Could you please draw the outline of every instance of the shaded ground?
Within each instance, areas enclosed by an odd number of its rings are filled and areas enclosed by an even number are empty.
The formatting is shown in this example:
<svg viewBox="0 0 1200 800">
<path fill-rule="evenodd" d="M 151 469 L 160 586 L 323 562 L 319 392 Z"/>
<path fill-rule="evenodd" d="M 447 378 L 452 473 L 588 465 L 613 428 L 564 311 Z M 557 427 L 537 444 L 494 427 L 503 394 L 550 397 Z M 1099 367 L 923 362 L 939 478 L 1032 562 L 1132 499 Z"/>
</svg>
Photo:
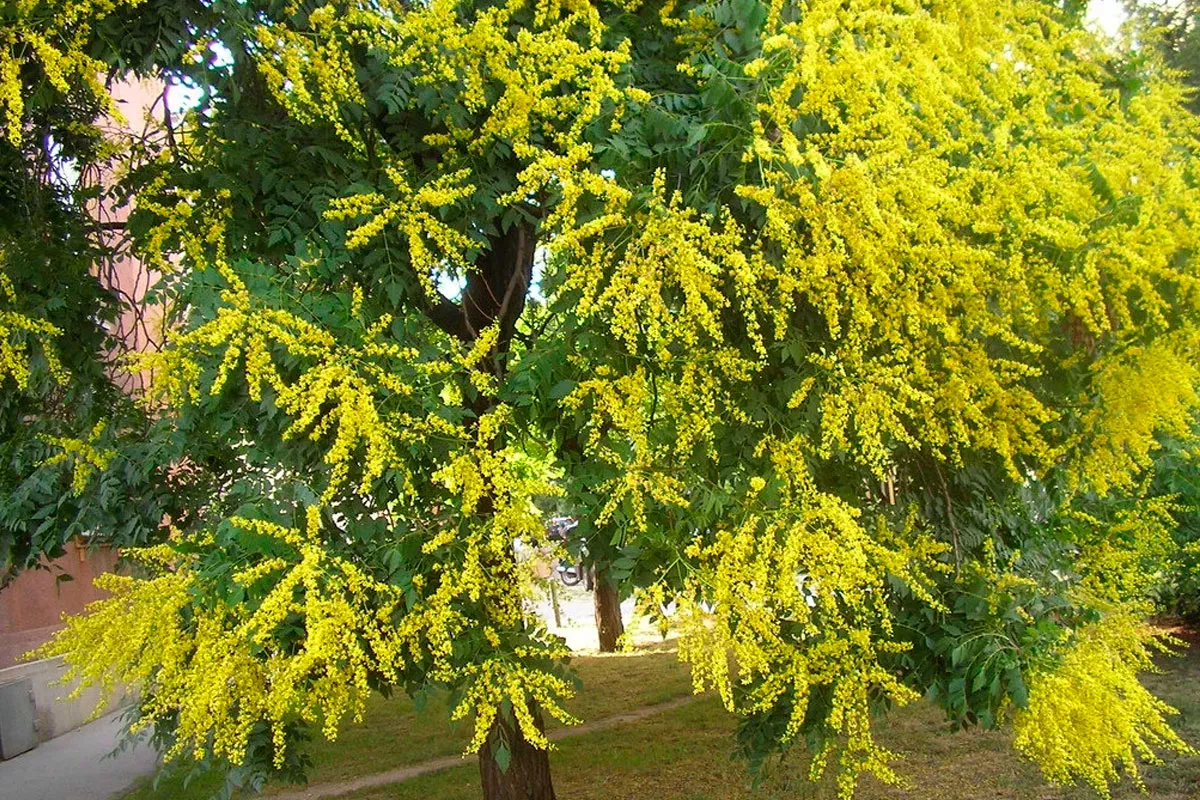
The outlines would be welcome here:
<svg viewBox="0 0 1200 800">
<path fill-rule="evenodd" d="M 763 786 L 753 788 L 742 763 L 731 757 L 734 721 L 711 696 L 626 723 L 561 741 L 551 759 L 558 796 L 578 800 L 768 800 L 832 798 L 831 786 L 812 786 L 805 779 L 805 761 L 798 757 L 774 766 Z M 909 789 L 890 788 L 867 776 L 860 785 L 857 800 L 1084 800 L 1098 797 L 1085 787 L 1058 788 L 1047 784 L 1033 765 L 1022 761 L 1011 748 L 1008 733 L 949 732 L 934 707 L 919 703 L 880 725 L 882 743 L 905 756 L 898 769 L 910 782 Z M 448 726 L 444 706 L 435 699 L 419 718 L 406 700 L 373 702 L 367 721 L 346 731 L 338 743 L 321 745 L 315 754 L 314 784 L 346 780 L 461 752 L 469 733 L 468 725 Z M 630 656 L 576 658 L 585 687 L 571 709 L 586 720 L 597 720 L 687 695 L 691 688 L 687 672 L 669 652 L 651 652 Z M 1195 645 L 1184 657 L 1159 659 L 1165 674 L 1147 676 L 1146 682 L 1154 692 L 1181 710 L 1173 725 L 1188 742 L 1200 748 L 1200 638 L 1191 633 Z M 345 796 L 359 800 L 471 800 L 481 797 L 475 760 L 466 758 L 449 769 L 393 784 L 362 789 Z M 1148 795 L 1140 795 L 1127 783 L 1113 791 L 1118 800 L 1147 797 L 1157 800 L 1200 799 L 1200 757 L 1188 757 L 1143 769 Z M 130 800 L 200 800 L 204 785 L 184 789 L 169 781 L 158 792 L 140 791 Z"/>
<path fill-rule="evenodd" d="M 463 765 L 464 757 L 459 754 L 389 771 L 336 783 L 313 784 L 304 789 L 273 796 L 279 800 L 322 800 L 350 795 L 366 790 L 386 787 Z M 569 738 L 585 736 L 615 728 L 625 728 L 651 716 L 661 714 L 701 700 L 700 696 L 689 695 L 571 727 L 556 727 L 547 734 L 551 742 L 558 742 Z"/>
</svg>

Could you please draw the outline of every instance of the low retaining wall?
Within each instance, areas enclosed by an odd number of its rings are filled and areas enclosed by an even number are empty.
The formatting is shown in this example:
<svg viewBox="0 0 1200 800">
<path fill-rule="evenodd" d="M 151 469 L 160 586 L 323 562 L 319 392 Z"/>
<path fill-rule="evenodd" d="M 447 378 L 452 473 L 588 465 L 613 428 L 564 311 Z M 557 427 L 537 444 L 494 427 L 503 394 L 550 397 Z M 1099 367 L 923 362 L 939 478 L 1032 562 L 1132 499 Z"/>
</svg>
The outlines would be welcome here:
<svg viewBox="0 0 1200 800">
<path fill-rule="evenodd" d="M 74 687 L 59 683 L 66 669 L 61 656 L 0 669 L 0 684 L 16 680 L 27 679 L 31 681 L 35 707 L 37 739 L 43 742 L 63 734 L 84 724 L 95 710 L 102 697 L 101 691 L 95 687 L 88 688 L 76 699 L 71 700 L 65 699 Z M 128 704 L 132 699 L 128 692 L 120 691 L 107 708 L 111 711 Z"/>
</svg>

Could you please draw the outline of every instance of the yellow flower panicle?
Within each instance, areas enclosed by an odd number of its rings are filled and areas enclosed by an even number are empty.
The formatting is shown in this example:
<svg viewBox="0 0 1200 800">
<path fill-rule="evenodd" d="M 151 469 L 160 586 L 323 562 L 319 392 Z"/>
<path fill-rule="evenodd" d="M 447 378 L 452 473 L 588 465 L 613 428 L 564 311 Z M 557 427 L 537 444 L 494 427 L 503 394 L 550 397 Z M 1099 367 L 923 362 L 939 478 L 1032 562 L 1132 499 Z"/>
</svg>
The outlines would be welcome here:
<svg viewBox="0 0 1200 800">
<path fill-rule="evenodd" d="M 30 352 L 31 340 L 39 346 L 52 377 L 61 384 L 66 383 L 66 373 L 59 359 L 55 341 L 61 334 L 61 329 L 49 322 L 12 310 L 0 308 L 0 385 L 11 379 L 19 389 L 27 389 L 31 375 Z M 0 301 L 9 304 L 15 303 L 17 299 L 16 291 L 9 277 L 0 270 Z M 0 252 L 0 263 L 4 253 Z"/>
<path fill-rule="evenodd" d="M 1132 347 L 1119 354 L 1099 360 L 1093 367 L 1096 402 L 1084 416 L 1082 438 L 1093 444 L 1080 450 L 1078 472 L 1085 485 L 1104 495 L 1113 489 L 1133 489 L 1137 478 L 1151 465 L 1153 453 L 1159 448 L 1158 436 L 1164 433 L 1183 438 L 1192 436 L 1195 409 L 1200 405 L 1200 359 L 1200 329 L 1190 328 L 1162 338 L 1151 345 Z"/>
<path fill-rule="evenodd" d="M 32 64 L 40 68 L 47 82 L 63 96 L 82 89 L 99 106 L 101 113 L 113 119 L 121 119 L 120 111 L 100 79 L 108 67 L 90 54 L 96 23 L 119 9 L 137 7 L 143 0 L 16 0 L 6 13 L 5 25 L 0 30 L 0 129 L 4 138 L 13 146 L 20 146 L 24 138 L 25 99 L 23 95 L 22 70 Z"/>
<path fill-rule="evenodd" d="M 397 373 L 394 365 L 414 362 L 417 350 L 383 339 L 387 318 L 367 328 L 358 344 L 341 344 L 331 333 L 292 313 L 257 305 L 243 283 L 228 268 L 222 268 L 232 286 L 222 295 L 226 303 L 212 320 L 191 331 L 171 337 L 170 349 L 136 357 L 136 365 L 162 376 L 155 383 L 156 395 L 175 405 L 199 399 L 205 366 L 216 363 L 216 373 L 206 391 L 218 396 L 231 379 L 244 377 L 250 398 L 261 400 L 265 386 L 275 391 L 275 404 L 293 419 L 283 436 L 303 436 L 328 442 L 325 460 L 330 469 L 325 495 L 327 500 L 345 487 L 353 468 L 360 472 L 358 491 L 363 492 L 389 468 L 404 468 L 397 448 L 431 434 L 458 436 L 458 432 L 438 416 L 412 408 L 388 414 L 380 409 L 385 398 L 405 399 L 413 395 L 416 382 L 442 370 L 437 364 Z M 308 367 L 294 380 L 284 381 L 277 362 L 284 355 L 302 359 Z"/>
<path fill-rule="evenodd" d="M 350 49 L 367 45 L 398 69 L 418 65 L 417 85 L 462 87 L 454 105 L 424 111 L 447 131 L 427 136 L 425 143 L 440 150 L 442 171 L 420 185 L 398 159 L 385 169 L 396 197 L 367 193 L 339 199 L 330 209 L 331 219 L 370 218 L 351 232 L 348 244 L 360 246 L 394 225 L 407 241 L 414 270 L 431 292 L 430 270 L 463 269 L 472 240 L 431 212 L 467 198 L 477 190 L 462 165 L 500 143 L 520 161 L 516 188 L 500 199 L 502 205 L 518 205 L 551 189 L 561 196 L 542 226 L 559 232 L 563 245 L 622 221 L 621 207 L 631 195 L 592 167 L 593 150 L 584 133 L 588 125 L 606 115 L 620 114 L 629 102 L 648 99 L 644 92 L 619 86 L 616 76 L 630 58 L 627 42 L 611 50 L 602 46 L 604 26 L 595 3 L 515 0 L 467 15 L 454 0 L 437 0 L 421 7 L 387 3 L 357 3 L 320 6 L 309 15 L 310 31 L 301 32 L 268 25 L 258 28 L 259 64 L 275 96 L 298 123 L 329 125 L 354 150 L 366 150 L 360 133 L 344 122 L 343 105 L 363 102 Z M 598 200 L 606 212 L 583 223 L 583 205 Z M 472 115 L 465 125 L 454 110 L 463 107 Z"/>
<path fill-rule="evenodd" d="M 96 445 L 108 425 L 104 420 L 94 426 L 87 440 L 65 437 L 45 437 L 45 441 L 59 451 L 42 461 L 42 466 L 51 466 L 70 462 L 72 466 L 72 490 L 77 494 L 82 493 L 86 488 L 92 476 L 107 469 L 116 453 L 112 448 L 100 447 Z"/>
<path fill-rule="evenodd" d="M 398 196 L 397 200 L 388 200 L 377 194 L 367 194 L 335 199 L 326 213 L 328 219 L 356 219 L 370 214 L 372 219 L 349 232 L 346 245 L 352 249 L 365 245 L 387 228 L 395 226 L 407 241 L 412 268 L 422 281 L 426 292 L 431 296 L 437 291 L 433 277 L 452 269 L 466 269 L 465 253 L 472 247 L 472 239 L 443 223 L 433 212 L 452 205 L 473 193 L 476 187 L 464 182 L 471 173 L 468 169 L 440 176 L 415 191 L 398 166 L 387 169 L 387 175 Z"/>
<path fill-rule="evenodd" d="M 566 652 L 554 648 L 502 653 L 483 663 L 463 666 L 454 660 L 453 643 L 471 624 L 460 603 L 467 590 L 448 578 L 414 604 L 400 587 L 381 581 L 347 558 L 334 554 L 322 540 L 320 507 L 309 507 L 305 527 L 297 529 L 255 519 L 231 518 L 231 526 L 279 541 L 290 555 L 265 558 L 233 574 L 235 584 L 262 592 L 257 602 L 231 604 L 211 595 L 198 555 L 181 556 L 171 544 L 131 551 L 149 576 L 105 575 L 97 583 L 113 595 L 90 605 L 86 615 L 69 618 L 65 629 L 32 656 L 64 656 L 68 667 L 65 681 L 79 680 L 74 697 L 93 684 L 108 698 L 119 686 L 146 686 L 134 732 L 163 722 L 175 731 L 166 759 L 219 757 L 235 764 L 244 762 L 250 736 L 260 721 L 270 724 L 275 767 L 282 767 L 287 755 L 287 725 L 300 721 L 319 726 L 326 739 L 334 740 L 344 719 L 360 720 L 373 678 L 396 684 L 418 664 L 430 683 L 463 685 L 464 699 L 455 710 L 455 719 L 475 714 L 474 752 L 485 741 L 500 699 L 511 700 L 522 732 L 539 747 L 549 745 L 533 723 L 531 708 L 541 708 L 567 724 L 574 721 L 560 704 L 574 692 L 566 680 L 524 663 L 525 656 L 560 657 Z M 298 641 L 280 632 L 283 626 L 302 629 Z"/>
<path fill-rule="evenodd" d="M 904 648 L 875 632 L 891 630 L 885 578 L 890 575 L 906 581 L 914 593 L 935 608 L 940 606 L 932 592 L 931 573 L 945 568 L 936 560 L 946 547 L 911 530 L 888 531 L 881 518 L 875 531 L 863 525 L 858 511 L 840 500 L 815 490 L 791 447 L 778 447 L 774 460 L 778 476 L 786 480 L 785 496 L 776 512 L 750 511 L 739 525 L 717 531 L 710 541 L 697 540 L 689 553 L 701 564 L 682 594 L 680 657 L 691 664 L 696 690 L 715 689 L 731 711 L 749 714 L 768 712 L 784 701 L 792 703 L 784 741 L 797 737 L 807 716 L 809 699 L 818 688 L 832 693 L 832 707 L 826 723 L 831 732 L 824 750 L 816 754 L 812 767 L 814 779 L 831 767 L 829 756 L 835 755 L 839 797 L 851 798 L 860 773 L 867 771 L 892 784 L 900 780 L 889 764 L 897 756 L 875 742 L 869 698 L 881 693 L 900 706 L 920 696 L 884 667 L 885 656 Z"/>
<path fill-rule="evenodd" d="M 811 307 L 826 320 L 827 347 L 808 356 L 821 391 L 821 453 L 848 452 L 882 471 L 892 442 L 931 446 L 948 458 L 969 450 L 996 452 L 1020 480 L 1017 461 L 1051 464 L 1063 454 L 1045 433 L 1060 414 L 1035 387 L 1044 370 L 1045 343 L 1061 339 L 1073 323 L 1081 327 L 1080 341 L 1102 342 L 1115 353 L 1096 365 L 1096 429 L 1108 426 L 1089 453 L 1079 453 L 1082 485 L 1126 485 L 1144 464 L 1154 430 L 1175 429 L 1197 404 L 1188 363 L 1195 363 L 1194 322 L 1169 341 L 1150 347 L 1136 346 L 1137 328 L 1178 325 L 1171 315 L 1197 306 L 1196 267 L 1174 256 L 1192 250 L 1190 222 L 1198 210 L 1190 147 L 1198 124 L 1191 115 L 1170 111 L 1181 98 L 1177 87 L 1153 81 L 1126 103 L 1105 86 L 1099 42 L 1086 32 L 1069 28 L 1044 3 L 936 3 L 917 12 L 915 5 L 827 1 L 807 3 L 795 22 L 772 11 L 749 92 L 760 115 L 747 157 L 756 178 L 736 190 L 766 216 L 762 239 L 740 247 L 745 255 L 717 262 L 730 282 L 748 260 L 758 281 L 737 305 L 752 333 L 767 318 L 781 338 L 797 305 Z M 1074 98 L 1069 112 L 1058 103 L 1064 90 Z M 1117 212 L 1138 197 L 1138 214 Z M 813 132 L 801 139 L 795 131 L 800 123 Z"/>
<path fill-rule="evenodd" d="M 1116 612 L 1080 631 L 1057 665 L 1037 672 L 1031 677 L 1028 708 L 1014 712 L 1015 748 L 1036 762 L 1049 780 L 1066 785 L 1083 780 L 1105 798 L 1112 796 L 1110 786 L 1126 774 L 1144 791 L 1137 762 L 1160 763 L 1156 750 L 1195 755 L 1196 750 L 1184 742 L 1168 725 L 1165 718 L 1178 712 L 1151 694 L 1138 680 L 1138 672 L 1156 670 L 1150 655 L 1156 650 L 1164 650 L 1171 639 L 1128 613 Z"/>
</svg>

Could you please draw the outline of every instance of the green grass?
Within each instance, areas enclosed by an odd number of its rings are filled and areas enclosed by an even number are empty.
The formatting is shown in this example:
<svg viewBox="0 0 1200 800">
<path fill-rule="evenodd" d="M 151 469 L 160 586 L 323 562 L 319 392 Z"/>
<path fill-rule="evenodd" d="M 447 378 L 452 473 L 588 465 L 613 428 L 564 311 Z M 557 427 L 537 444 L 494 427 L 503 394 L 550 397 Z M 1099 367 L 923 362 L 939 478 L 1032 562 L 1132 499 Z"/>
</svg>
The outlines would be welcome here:
<svg viewBox="0 0 1200 800">
<path fill-rule="evenodd" d="M 632 723 L 560 741 L 551 759 L 558 796 L 575 800 L 772 800 L 832 797 L 829 785 L 808 785 L 802 757 L 776 764 L 762 787 L 752 788 L 743 764 L 731 757 L 734 721 L 711 696 Z M 1090 800 L 1098 796 L 1088 788 L 1048 786 L 1033 765 L 1021 760 L 1011 748 L 1009 735 L 1002 732 L 949 732 L 934 707 L 924 704 L 900 711 L 879 726 L 882 744 L 905 755 L 897 770 L 911 782 L 907 790 L 885 786 L 870 777 L 864 778 L 856 799 L 871 800 Z M 443 703 L 433 702 L 418 716 L 406 700 L 372 702 L 365 724 L 349 728 L 338 742 L 316 748 L 313 783 L 356 777 L 459 752 L 469 734 L 468 725 L 449 726 Z M 571 710 L 592 720 L 688 694 L 691 685 L 686 672 L 669 653 L 649 652 L 632 656 L 578 658 L 575 662 L 585 687 Z M 1149 688 L 1181 710 L 1173 725 L 1188 742 L 1200 747 L 1200 637 L 1193 637 L 1193 649 L 1183 657 L 1162 660 L 1166 674 L 1147 676 Z M 349 795 L 356 800 L 473 800 L 480 797 L 477 766 L 471 758 L 458 767 L 402 783 Z M 1200 798 L 1200 757 L 1170 759 L 1163 765 L 1143 769 L 1149 795 L 1140 795 L 1128 784 L 1117 787 L 1113 797 L 1122 800 L 1145 796 L 1157 800 Z M 203 784 L 182 792 L 177 785 L 164 784 L 156 794 L 144 790 L 129 797 L 139 800 L 201 800 Z"/>
<path fill-rule="evenodd" d="M 794 758 L 774 766 L 763 786 L 753 788 L 742 763 L 729 757 L 734 723 L 712 696 L 626 726 L 564 740 L 551 758 L 557 795 L 574 800 L 792 800 L 833 798 L 832 786 L 807 783 L 804 759 Z M 907 790 L 886 786 L 869 776 L 863 778 L 855 800 L 1096 800 L 1096 793 L 1085 787 L 1056 787 L 1048 785 L 1033 764 L 1022 761 L 1011 747 L 1009 734 L 1000 732 L 950 732 L 934 706 L 923 704 L 900 711 L 881 725 L 881 743 L 905 756 L 897 770 L 910 782 Z M 1181 710 L 1173 725 L 1187 741 L 1200 748 L 1200 640 L 1194 639 L 1194 647 L 1185 657 L 1162 660 L 1166 674 L 1147 676 L 1149 687 Z M 473 800 L 481 797 L 476 765 L 471 764 L 387 787 L 349 795 L 354 800 Z M 1162 766 L 1146 766 L 1142 772 L 1149 792 L 1142 796 L 1127 782 L 1114 790 L 1116 800 L 1146 797 L 1156 800 L 1200 799 L 1200 757 L 1170 759 Z"/>
</svg>

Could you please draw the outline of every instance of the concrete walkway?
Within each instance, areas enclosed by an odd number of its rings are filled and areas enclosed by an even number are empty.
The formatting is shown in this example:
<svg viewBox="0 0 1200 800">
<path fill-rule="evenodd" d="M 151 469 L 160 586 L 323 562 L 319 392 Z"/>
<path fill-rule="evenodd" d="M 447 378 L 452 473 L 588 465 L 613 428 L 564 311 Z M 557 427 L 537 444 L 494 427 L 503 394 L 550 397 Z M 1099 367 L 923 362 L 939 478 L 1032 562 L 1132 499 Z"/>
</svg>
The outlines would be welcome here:
<svg viewBox="0 0 1200 800">
<path fill-rule="evenodd" d="M 0 797 L 4 800 L 113 800 L 124 795 L 143 777 L 154 773 L 158 761 L 157 754 L 144 744 L 107 759 L 119 742 L 120 730 L 120 713 L 116 712 L 42 744 L 32 750 L 6 761 L 0 761 Z"/>
</svg>

